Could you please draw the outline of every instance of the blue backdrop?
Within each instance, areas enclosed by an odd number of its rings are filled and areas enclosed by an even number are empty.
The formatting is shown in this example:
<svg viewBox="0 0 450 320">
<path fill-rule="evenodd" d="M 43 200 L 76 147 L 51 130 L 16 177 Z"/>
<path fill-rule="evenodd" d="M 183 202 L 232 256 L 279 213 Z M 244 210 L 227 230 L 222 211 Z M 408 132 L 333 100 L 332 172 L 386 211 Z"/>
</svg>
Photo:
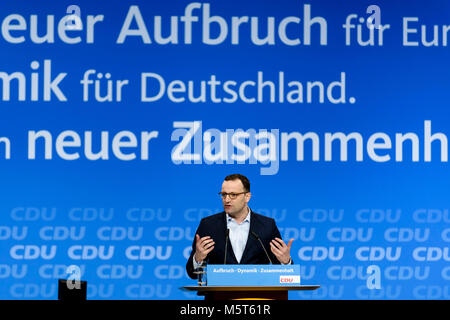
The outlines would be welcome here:
<svg viewBox="0 0 450 320">
<path fill-rule="evenodd" d="M 450 219 L 448 151 L 450 83 L 449 72 L 450 3 L 446 1 L 378 1 L 374 7 L 371 1 L 225 1 L 203 2 L 177 1 L 17 1 L 3 1 L 0 7 L 0 111 L 0 299 L 57 299 L 57 279 L 77 276 L 65 269 L 72 264 L 80 267 L 81 278 L 88 281 L 88 299 L 198 299 L 195 295 L 182 292 L 178 287 L 196 283 L 187 277 L 184 267 L 198 223 L 204 217 L 222 210 L 218 193 L 224 177 L 232 172 L 247 175 L 252 183 L 251 209 L 275 219 L 285 241 L 293 237 L 292 257 L 301 267 L 302 284 L 321 284 L 319 291 L 290 293 L 290 299 L 449 299 Z M 368 266 L 376 266 L 380 272 L 379 288 L 370 288 Z"/>
</svg>

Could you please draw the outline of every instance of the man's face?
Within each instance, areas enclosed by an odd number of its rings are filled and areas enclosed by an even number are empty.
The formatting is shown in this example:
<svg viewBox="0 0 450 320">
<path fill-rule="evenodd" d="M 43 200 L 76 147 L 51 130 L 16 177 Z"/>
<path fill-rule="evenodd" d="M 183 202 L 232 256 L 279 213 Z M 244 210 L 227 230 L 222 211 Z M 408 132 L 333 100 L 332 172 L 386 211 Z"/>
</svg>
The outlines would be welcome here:
<svg viewBox="0 0 450 320">
<path fill-rule="evenodd" d="M 238 194 L 239 193 L 243 193 L 238 195 L 235 199 L 231 199 L 229 195 L 228 197 L 222 198 L 224 210 L 226 213 L 233 217 L 235 217 L 241 214 L 248 213 L 244 211 L 247 207 L 247 204 L 250 199 L 251 195 L 249 192 L 244 194 L 244 187 L 241 181 L 238 178 L 237 180 L 225 181 L 223 182 L 221 192 L 229 194 L 232 193 Z"/>
</svg>

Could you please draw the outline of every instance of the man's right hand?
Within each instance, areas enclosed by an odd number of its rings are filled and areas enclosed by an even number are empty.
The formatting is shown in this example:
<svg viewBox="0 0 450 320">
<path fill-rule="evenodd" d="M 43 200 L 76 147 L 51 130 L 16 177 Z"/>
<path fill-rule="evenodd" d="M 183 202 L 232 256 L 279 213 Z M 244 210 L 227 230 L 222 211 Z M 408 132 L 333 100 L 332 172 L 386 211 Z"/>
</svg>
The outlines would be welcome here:
<svg viewBox="0 0 450 320">
<path fill-rule="evenodd" d="M 215 242 L 211 238 L 210 236 L 206 236 L 201 238 L 198 234 L 195 235 L 196 239 L 196 250 L 194 255 L 195 261 L 199 263 L 203 261 L 207 256 L 214 248 L 214 246 Z"/>
</svg>

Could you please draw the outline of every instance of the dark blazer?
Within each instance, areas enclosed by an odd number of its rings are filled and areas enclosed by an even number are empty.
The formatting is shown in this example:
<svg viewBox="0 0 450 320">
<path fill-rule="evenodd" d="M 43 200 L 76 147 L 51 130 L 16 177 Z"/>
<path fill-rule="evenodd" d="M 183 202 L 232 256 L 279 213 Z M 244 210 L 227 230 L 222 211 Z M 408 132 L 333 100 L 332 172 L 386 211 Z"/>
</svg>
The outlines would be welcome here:
<svg viewBox="0 0 450 320">
<path fill-rule="evenodd" d="M 280 233 L 275 223 L 274 219 L 255 213 L 251 211 L 249 235 L 247 241 L 240 263 L 241 264 L 268 264 L 270 263 L 259 242 L 252 234 L 252 232 L 259 236 L 273 264 L 281 264 L 270 250 L 270 241 L 276 237 L 281 238 Z M 209 236 L 215 241 L 214 249 L 208 254 L 206 260 L 208 264 L 224 264 L 225 245 L 226 233 L 227 228 L 226 213 L 222 212 L 202 219 L 196 232 L 200 237 Z M 196 244 L 196 240 L 194 235 L 192 251 L 186 265 L 187 274 L 193 279 L 197 278 L 195 277 L 193 265 L 193 256 L 195 252 Z M 238 264 L 237 260 L 234 254 L 231 243 L 228 238 L 227 258 L 225 263 L 230 264 Z"/>
</svg>

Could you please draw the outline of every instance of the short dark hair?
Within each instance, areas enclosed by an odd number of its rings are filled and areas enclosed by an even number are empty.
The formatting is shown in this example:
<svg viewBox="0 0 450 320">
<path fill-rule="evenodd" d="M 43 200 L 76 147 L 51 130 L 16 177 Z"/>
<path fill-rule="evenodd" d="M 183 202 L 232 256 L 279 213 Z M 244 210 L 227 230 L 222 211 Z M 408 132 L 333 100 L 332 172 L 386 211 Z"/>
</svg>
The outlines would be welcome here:
<svg viewBox="0 0 450 320">
<path fill-rule="evenodd" d="M 250 183 L 248 179 L 248 178 L 243 175 L 239 174 L 232 174 L 225 177 L 224 181 L 230 181 L 239 180 L 242 182 L 244 189 L 246 192 L 250 192 Z"/>
</svg>

